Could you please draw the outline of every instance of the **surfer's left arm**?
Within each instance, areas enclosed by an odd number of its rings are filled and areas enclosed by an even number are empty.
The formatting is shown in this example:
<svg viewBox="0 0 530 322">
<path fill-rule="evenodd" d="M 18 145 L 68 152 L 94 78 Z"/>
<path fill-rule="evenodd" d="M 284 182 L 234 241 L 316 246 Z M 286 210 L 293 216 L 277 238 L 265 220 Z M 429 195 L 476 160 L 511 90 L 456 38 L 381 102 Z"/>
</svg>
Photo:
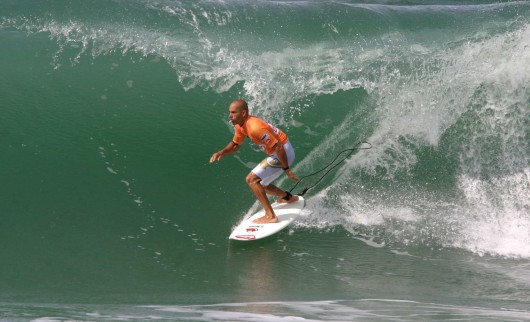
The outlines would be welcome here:
<svg viewBox="0 0 530 322">
<path fill-rule="evenodd" d="M 283 146 L 284 145 L 279 142 L 278 141 L 275 147 L 274 147 L 276 155 L 278 156 L 286 175 L 291 179 L 296 181 L 300 181 L 300 180 L 294 173 L 290 168 L 288 162 L 288 158 Z"/>
</svg>

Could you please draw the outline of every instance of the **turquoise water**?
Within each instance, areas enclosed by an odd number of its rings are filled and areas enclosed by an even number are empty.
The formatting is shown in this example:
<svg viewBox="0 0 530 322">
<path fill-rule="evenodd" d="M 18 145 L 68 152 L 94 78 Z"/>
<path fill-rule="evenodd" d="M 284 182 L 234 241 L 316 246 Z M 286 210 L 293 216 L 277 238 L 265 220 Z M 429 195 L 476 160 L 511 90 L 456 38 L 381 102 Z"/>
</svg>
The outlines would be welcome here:
<svg viewBox="0 0 530 322">
<path fill-rule="evenodd" d="M 517 321 L 530 320 L 530 25 L 530 2 L 452 1 L 252 1 L 178 1 L 174 0 L 96 1 L 0 1 L 0 131 L 2 195 L 0 234 L 0 320 L 106 320 L 259 321 L 297 320 L 336 321 L 412 321 L 435 320 Z M 227 238 L 233 227 L 259 207 L 244 181 L 246 173 L 265 156 L 248 141 L 237 154 L 210 165 L 209 157 L 228 143 L 233 135 L 227 116 L 228 104 L 235 98 L 246 98 L 253 113 L 275 124 L 288 134 L 297 152 L 296 175 L 303 176 L 325 167 L 340 151 L 366 140 L 374 147 L 354 153 L 307 193 L 304 216 L 287 230 L 262 242 L 232 243 Z M 319 176 L 304 179 L 295 192 L 314 184 Z M 281 178 L 276 183 L 289 190 L 295 183 Z"/>
</svg>

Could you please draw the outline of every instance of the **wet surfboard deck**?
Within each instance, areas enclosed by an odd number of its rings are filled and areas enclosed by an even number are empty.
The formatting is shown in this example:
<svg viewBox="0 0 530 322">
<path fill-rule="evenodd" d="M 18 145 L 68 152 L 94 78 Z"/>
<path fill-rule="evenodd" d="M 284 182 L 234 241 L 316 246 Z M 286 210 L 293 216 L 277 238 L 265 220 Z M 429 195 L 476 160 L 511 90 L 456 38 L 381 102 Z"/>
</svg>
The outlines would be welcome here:
<svg viewBox="0 0 530 322">
<path fill-rule="evenodd" d="M 257 224 L 252 222 L 254 220 L 260 217 L 264 216 L 264 209 L 254 214 L 247 219 L 242 221 L 233 231 L 229 237 L 229 239 L 243 241 L 249 241 L 262 239 L 270 236 L 280 231 L 292 223 L 295 219 L 299 217 L 306 201 L 299 195 L 299 200 L 288 204 L 276 202 L 272 204 L 275 213 L 278 218 L 278 223 Z"/>
</svg>

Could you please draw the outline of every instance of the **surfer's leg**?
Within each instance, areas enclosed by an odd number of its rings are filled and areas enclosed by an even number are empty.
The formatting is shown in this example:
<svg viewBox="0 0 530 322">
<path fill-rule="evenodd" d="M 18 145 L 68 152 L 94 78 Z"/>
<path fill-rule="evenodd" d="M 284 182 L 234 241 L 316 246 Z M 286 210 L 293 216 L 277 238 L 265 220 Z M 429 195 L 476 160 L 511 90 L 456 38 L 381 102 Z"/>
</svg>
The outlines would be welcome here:
<svg viewBox="0 0 530 322">
<path fill-rule="evenodd" d="M 291 203 L 299 200 L 298 196 L 294 195 L 292 195 L 288 192 L 281 189 L 272 184 L 268 184 L 270 185 L 264 186 L 264 187 L 267 194 L 279 197 L 282 197 L 278 199 L 277 200 L 278 203 Z"/>
<path fill-rule="evenodd" d="M 261 178 L 251 171 L 246 177 L 246 181 L 248 185 L 256 197 L 260 202 L 263 206 L 265 212 L 265 216 L 259 218 L 253 221 L 256 223 L 273 223 L 278 222 L 278 220 L 267 197 L 265 187 L 261 183 Z"/>
<path fill-rule="evenodd" d="M 265 186 L 264 187 L 264 188 L 267 194 L 270 195 L 279 197 L 283 197 L 286 196 L 286 192 L 276 186 L 272 184 L 270 184 Z"/>
</svg>

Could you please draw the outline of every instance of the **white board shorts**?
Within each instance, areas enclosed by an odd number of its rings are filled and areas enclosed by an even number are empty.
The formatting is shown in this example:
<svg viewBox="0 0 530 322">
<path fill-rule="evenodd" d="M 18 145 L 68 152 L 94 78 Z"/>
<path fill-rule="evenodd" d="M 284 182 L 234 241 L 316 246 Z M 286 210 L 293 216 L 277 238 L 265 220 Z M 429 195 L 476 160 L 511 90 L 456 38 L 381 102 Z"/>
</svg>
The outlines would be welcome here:
<svg viewBox="0 0 530 322">
<path fill-rule="evenodd" d="M 277 155 L 275 154 L 271 154 L 265 159 L 256 166 L 251 172 L 257 175 L 261 180 L 261 185 L 266 186 L 270 184 L 274 180 L 277 178 L 284 172 L 283 167 Z M 295 153 L 293 148 L 289 141 L 282 145 L 287 156 L 289 166 L 294 162 L 295 158 Z"/>
</svg>

